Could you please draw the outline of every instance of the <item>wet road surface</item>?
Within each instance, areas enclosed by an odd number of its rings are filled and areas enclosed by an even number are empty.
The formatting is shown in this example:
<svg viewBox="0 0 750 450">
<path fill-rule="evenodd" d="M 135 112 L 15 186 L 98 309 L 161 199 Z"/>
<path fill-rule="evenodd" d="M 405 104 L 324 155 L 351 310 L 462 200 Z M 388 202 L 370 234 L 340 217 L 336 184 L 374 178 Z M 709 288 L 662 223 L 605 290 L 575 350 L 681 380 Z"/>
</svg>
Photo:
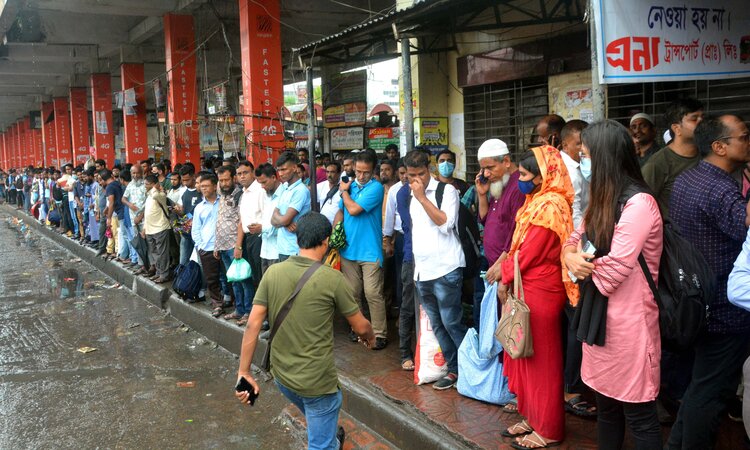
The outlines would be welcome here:
<svg viewBox="0 0 750 450">
<path fill-rule="evenodd" d="M 255 408 L 244 407 L 234 400 L 232 388 L 236 376 L 237 359 L 126 289 L 44 237 L 11 223 L 8 215 L 0 212 L 0 449 L 50 448 L 200 448 L 287 449 L 304 447 L 279 418 L 288 401 L 267 383 Z M 78 350 L 85 347 L 97 349 L 86 354 Z M 195 387 L 180 387 L 183 382 L 192 382 Z"/>
</svg>

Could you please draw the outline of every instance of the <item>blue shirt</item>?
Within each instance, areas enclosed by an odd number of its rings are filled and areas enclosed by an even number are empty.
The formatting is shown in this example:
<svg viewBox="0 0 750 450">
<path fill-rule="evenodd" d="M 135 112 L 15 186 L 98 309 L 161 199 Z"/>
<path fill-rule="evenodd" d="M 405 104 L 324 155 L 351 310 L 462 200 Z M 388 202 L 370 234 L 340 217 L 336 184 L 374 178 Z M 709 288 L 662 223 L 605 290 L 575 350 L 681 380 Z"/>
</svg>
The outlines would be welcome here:
<svg viewBox="0 0 750 450">
<path fill-rule="evenodd" d="M 734 267 L 728 278 L 728 300 L 737 307 L 750 311 L 750 230 L 749 230 L 740 254 L 734 263 Z"/>
<path fill-rule="evenodd" d="M 204 199 L 195 207 L 193 214 L 193 220 L 191 232 L 195 247 L 199 250 L 208 251 L 214 251 L 216 224 L 218 216 L 219 200 L 219 195 L 214 202 L 210 203 Z"/>
<path fill-rule="evenodd" d="M 402 229 L 404 237 L 403 258 L 403 262 L 413 262 L 412 241 L 412 227 L 410 211 L 411 191 L 409 183 L 405 183 L 399 190 L 397 193 L 397 210 L 400 216 L 402 225 Z"/>
<path fill-rule="evenodd" d="M 310 193 L 307 186 L 303 182 L 299 179 L 291 185 L 284 183 L 284 189 L 279 198 L 277 207 L 281 215 L 285 214 L 290 207 L 299 213 L 294 217 L 293 222 L 296 223 L 302 215 L 310 211 L 311 207 L 311 200 Z M 277 241 L 278 250 L 280 255 L 298 255 L 299 251 L 296 234 L 291 232 L 284 227 L 278 228 Z"/>
<path fill-rule="evenodd" d="M 377 180 L 372 179 L 361 188 L 356 182 L 352 183 L 349 189 L 349 194 L 352 200 L 358 204 L 364 211 L 355 216 L 351 215 L 345 207 L 343 199 L 338 203 L 344 215 L 343 224 L 349 245 L 341 251 L 341 256 L 351 261 L 377 263 L 382 264 L 383 259 L 382 240 L 382 207 L 384 195 L 384 188 Z"/>
<path fill-rule="evenodd" d="M 745 224 L 746 216 L 746 203 L 741 194 L 738 184 L 729 173 L 705 161 L 701 161 L 697 166 L 684 172 L 675 180 L 670 201 L 670 217 L 677 226 L 682 236 L 694 245 L 705 257 L 716 278 L 716 291 L 714 297 L 709 302 L 708 332 L 720 334 L 730 334 L 750 331 L 750 312 L 741 309 L 729 303 L 727 295 L 728 278 L 734 263 L 740 253 L 747 231 Z"/>
</svg>

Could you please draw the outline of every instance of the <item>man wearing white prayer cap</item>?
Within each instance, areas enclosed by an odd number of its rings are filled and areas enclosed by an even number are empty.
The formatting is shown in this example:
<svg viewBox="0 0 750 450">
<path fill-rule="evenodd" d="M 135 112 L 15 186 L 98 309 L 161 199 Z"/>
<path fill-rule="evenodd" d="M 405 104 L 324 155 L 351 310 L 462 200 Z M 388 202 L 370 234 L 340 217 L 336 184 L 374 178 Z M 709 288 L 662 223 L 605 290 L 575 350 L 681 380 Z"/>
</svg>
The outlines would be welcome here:
<svg viewBox="0 0 750 450">
<path fill-rule="evenodd" d="M 499 139 L 489 139 L 480 146 L 477 152 L 480 171 L 475 180 L 475 187 L 478 200 L 478 219 L 484 226 L 484 235 L 483 242 L 485 256 L 488 262 L 487 281 L 491 283 L 501 278 L 500 264 L 507 256 L 515 227 L 515 219 L 517 211 L 525 201 L 525 195 L 521 193 L 518 187 L 519 172 L 517 166 L 512 160 L 507 144 Z M 481 299 L 475 296 L 474 323 L 478 324 Z"/>
<path fill-rule="evenodd" d="M 637 156 L 641 167 L 647 162 L 649 158 L 659 150 L 655 141 L 657 134 L 654 122 L 650 115 L 643 113 L 637 113 L 631 117 L 629 127 L 636 149 Z"/>
</svg>

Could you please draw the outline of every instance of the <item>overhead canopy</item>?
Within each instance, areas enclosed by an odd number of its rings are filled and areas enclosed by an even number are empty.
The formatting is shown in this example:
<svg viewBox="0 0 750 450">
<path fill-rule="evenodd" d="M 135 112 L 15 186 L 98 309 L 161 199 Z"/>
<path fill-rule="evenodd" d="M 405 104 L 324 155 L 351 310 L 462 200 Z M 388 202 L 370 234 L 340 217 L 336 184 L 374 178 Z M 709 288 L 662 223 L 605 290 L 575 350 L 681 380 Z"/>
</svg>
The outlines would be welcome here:
<svg viewBox="0 0 750 450">
<path fill-rule="evenodd" d="M 404 9 L 379 15 L 371 20 L 347 28 L 340 32 L 310 43 L 296 50 L 304 64 L 309 62 L 314 66 L 362 62 L 372 62 L 398 57 L 396 41 L 403 38 L 418 38 L 418 47 L 411 55 L 456 50 L 456 34 L 479 31 L 487 31 L 525 26 L 569 22 L 580 22 L 583 15 L 582 0 L 541 0 L 537 2 L 526 0 L 426 0 Z"/>
</svg>

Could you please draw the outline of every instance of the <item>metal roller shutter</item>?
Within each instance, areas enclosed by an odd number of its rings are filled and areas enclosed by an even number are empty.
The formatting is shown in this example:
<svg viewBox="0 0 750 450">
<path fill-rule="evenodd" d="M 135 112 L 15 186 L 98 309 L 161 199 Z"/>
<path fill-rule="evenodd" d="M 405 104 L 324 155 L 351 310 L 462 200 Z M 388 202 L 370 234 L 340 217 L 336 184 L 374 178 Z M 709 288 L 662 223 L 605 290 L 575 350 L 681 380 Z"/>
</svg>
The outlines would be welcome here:
<svg viewBox="0 0 750 450">
<path fill-rule="evenodd" d="M 535 126 L 539 119 L 548 113 L 548 87 L 546 79 L 522 80 L 464 88 L 464 134 L 466 154 L 467 179 L 471 179 L 478 171 L 477 150 L 484 141 L 491 138 L 498 138 L 507 143 L 511 152 L 516 155 L 524 151 L 532 136 Z"/>
</svg>

